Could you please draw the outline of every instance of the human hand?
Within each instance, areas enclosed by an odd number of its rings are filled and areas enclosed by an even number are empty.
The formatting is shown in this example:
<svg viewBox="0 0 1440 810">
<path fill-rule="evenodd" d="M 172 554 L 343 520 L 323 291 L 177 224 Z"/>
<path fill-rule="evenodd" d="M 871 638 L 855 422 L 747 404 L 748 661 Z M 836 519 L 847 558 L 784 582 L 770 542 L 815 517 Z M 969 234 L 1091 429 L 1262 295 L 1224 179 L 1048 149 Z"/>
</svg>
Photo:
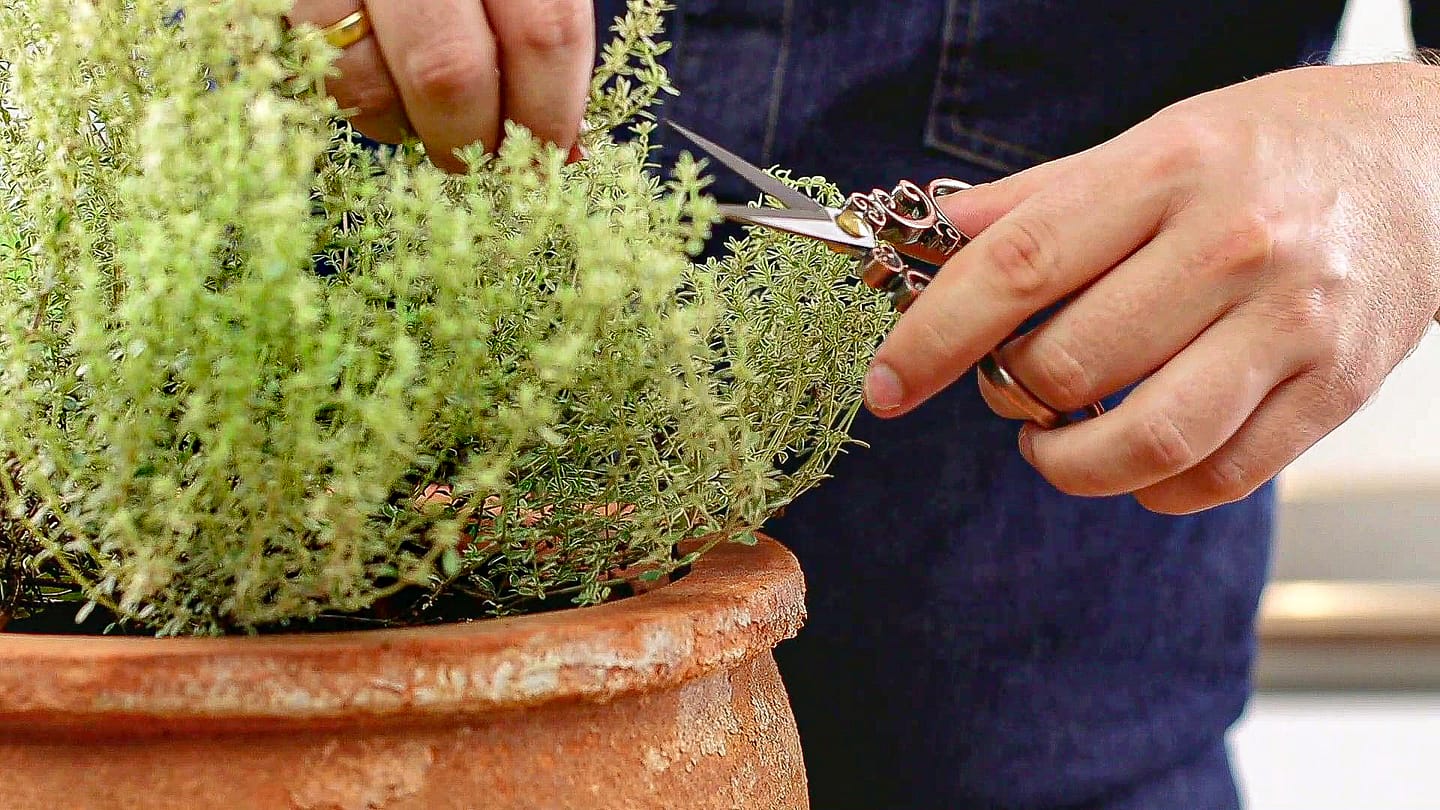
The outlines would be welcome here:
<svg viewBox="0 0 1440 810">
<path fill-rule="evenodd" d="M 446 171 L 463 171 L 464 165 L 454 151 L 480 141 L 491 152 L 500 143 L 506 118 L 523 125 L 541 139 L 573 151 L 579 133 L 595 56 L 594 9 L 590 0 L 373 0 L 363 5 L 373 32 L 347 47 L 335 63 L 340 75 L 326 86 L 342 108 L 356 111 L 349 121 L 361 133 L 379 142 L 398 143 L 411 132 L 425 144 L 430 161 Z M 361 8 L 360 0 L 296 0 L 288 19 L 292 25 L 308 23 L 323 29 Z"/>
<path fill-rule="evenodd" d="M 1190 513 L 1245 497 L 1360 408 L 1423 335 L 1440 303 L 1440 67 L 1393 65 L 1296 68 L 1182 101 L 1103 145 L 943 199 L 942 207 L 960 229 L 977 237 L 946 264 L 878 351 L 865 387 L 869 409 L 884 417 L 903 415 L 955 380 L 1035 313 L 1065 299 L 1055 316 L 999 350 L 1004 365 L 1037 396 L 1067 413 L 1142 381 L 1118 407 L 1096 418 L 1047 431 L 1029 423 L 1021 429 L 1020 452 L 1059 490 L 1082 497 L 1131 494 L 1154 512 Z M 987 402 L 1002 416 L 1022 418 L 982 383 Z"/>
</svg>

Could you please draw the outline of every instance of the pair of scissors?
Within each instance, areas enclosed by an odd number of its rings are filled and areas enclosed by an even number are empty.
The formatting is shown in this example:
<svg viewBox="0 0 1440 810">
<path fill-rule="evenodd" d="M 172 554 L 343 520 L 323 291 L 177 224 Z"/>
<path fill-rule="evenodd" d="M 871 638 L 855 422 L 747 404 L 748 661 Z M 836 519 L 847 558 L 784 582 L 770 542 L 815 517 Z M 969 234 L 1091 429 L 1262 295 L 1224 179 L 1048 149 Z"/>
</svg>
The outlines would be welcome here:
<svg viewBox="0 0 1440 810">
<path fill-rule="evenodd" d="M 911 267 L 906 258 L 938 268 L 970 241 L 940 210 L 938 199 L 970 187 L 966 182 L 940 178 L 923 187 L 903 180 L 893 189 L 850 194 L 842 208 L 827 207 L 746 160 L 674 122 L 666 122 L 716 162 L 730 169 L 761 193 L 781 204 L 779 209 L 738 204 L 720 204 L 720 214 L 727 220 L 821 241 L 834 250 L 858 258 L 858 276 L 867 287 L 889 293 L 893 307 L 903 314 L 933 279 L 933 273 Z M 994 395 L 1001 397 L 1028 420 L 1048 429 L 1072 422 L 1076 415 L 1063 413 L 1048 405 L 1010 373 L 994 350 L 977 362 L 977 375 Z M 1086 417 L 1100 416 L 1104 411 L 1099 402 L 1082 409 Z"/>
</svg>

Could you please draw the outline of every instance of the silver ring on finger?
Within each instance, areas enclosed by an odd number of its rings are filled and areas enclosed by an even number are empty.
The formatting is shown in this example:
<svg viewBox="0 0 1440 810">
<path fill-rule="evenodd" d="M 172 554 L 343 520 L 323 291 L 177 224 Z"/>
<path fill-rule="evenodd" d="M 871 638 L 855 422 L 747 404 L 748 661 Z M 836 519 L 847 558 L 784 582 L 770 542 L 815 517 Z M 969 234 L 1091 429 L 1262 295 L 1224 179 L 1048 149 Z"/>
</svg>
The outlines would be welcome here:
<svg viewBox="0 0 1440 810">
<path fill-rule="evenodd" d="M 1032 422 L 1043 428 L 1053 428 L 1062 426 L 1071 422 L 1070 416 L 1050 406 L 1023 384 L 1001 361 L 997 352 L 991 351 L 977 365 L 977 375 L 992 387 L 995 393 L 1002 398 L 1017 411 L 1023 414 L 1026 421 Z M 1104 406 L 1097 402 L 1089 405 L 1083 409 L 1087 417 L 1092 418 L 1104 414 Z"/>
</svg>

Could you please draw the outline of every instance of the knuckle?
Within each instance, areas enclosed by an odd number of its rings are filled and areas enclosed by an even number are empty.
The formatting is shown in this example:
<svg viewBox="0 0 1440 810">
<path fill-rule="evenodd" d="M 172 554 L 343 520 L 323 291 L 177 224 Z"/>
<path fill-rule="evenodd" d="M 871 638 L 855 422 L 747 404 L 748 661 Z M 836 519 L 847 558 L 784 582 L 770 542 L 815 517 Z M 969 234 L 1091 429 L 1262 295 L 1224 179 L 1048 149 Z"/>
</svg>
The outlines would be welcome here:
<svg viewBox="0 0 1440 810">
<path fill-rule="evenodd" d="M 1188 500 L 1201 503 L 1206 506 L 1216 506 L 1241 500 L 1255 490 L 1261 482 L 1254 481 L 1255 475 L 1239 460 L 1228 453 L 1211 458 L 1196 468 L 1187 477 L 1187 488 L 1191 490 Z"/>
<path fill-rule="evenodd" d="M 1048 288 L 1054 265 L 1054 239 L 1048 227 L 1038 222 L 1017 218 L 1005 225 L 988 243 L 987 262 L 1001 293 L 1017 299 L 1032 299 L 1044 293 Z"/>
<path fill-rule="evenodd" d="M 1270 216 L 1260 210 L 1248 210 L 1233 215 L 1218 232 L 1204 259 L 1205 266 L 1224 275 L 1238 275 L 1249 276 L 1264 270 L 1272 264 L 1276 247 L 1275 227 Z"/>
<path fill-rule="evenodd" d="M 1233 182 L 1243 182 L 1260 149 L 1260 130 L 1255 122 L 1247 118 L 1214 114 L 1191 100 L 1161 111 L 1147 122 L 1148 150 L 1140 153 L 1135 167 L 1145 178 L 1162 185 L 1173 186 L 1179 182 L 1209 175 L 1222 175 Z"/>
<path fill-rule="evenodd" d="M 1174 110 L 1156 116 L 1155 126 L 1150 132 L 1149 148 L 1143 158 L 1142 167 L 1148 177 L 1166 179 L 1176 176 L 1186 175 L 1205 168 L 1220 158 L 1230 147 L 1213 122 L 1195 115 Z"/>
<path fill-rule="evenodd" d="M 1269 317 L 1272 327 L 1278 335 L 1298 341 L 1307 354 L 1326 365 L 1333 363 L 1344 353 L 1346 338 L 1328 292 L 1313 287 L 1304 286 L 1277 296 L 1269 308 Z"/>
<path fill-rule="evenodd" d="M 1085 406 L 1095 398 L 1096 383 L 1092 375 L 1074 353 L 1061 342 L 1056 340 L 1043 340 L 1032 343 L 1028 350 L 1028 362 L 1021 364 L 1025 371 L 1017 373 L 1024 384 L 1043 400 L 1052 406 L 1067 411 Z"/>
<path fill-rule="evenodd" d="M 1354 414 L 1366 406 L 1374 395 L 1373 387 L 1365 382 L 1365 378 L 1358 374 L 1347 373 L 1336 375 L 1332 383 L 1328 386 L 1327 397 L 1345 417 Z"/>
<path fill-rule="evenodd" d="M 404 61 L 405 69 L 416 92 L 422 97 L 442 102 L 456 101 L 464 98 L 494 70 L 478 50 L 461 41 L 413 50 Z"/>
<path fill-rule="evenodd" d="M 1320 439 L 1328 429 L 1341 423 L 1368 405 L 1376 394 L 1384 377 L 1383 370 L 1365 371 L 1348 368 L 1342 365 L 1326 373 L 1313 370 L 1300 376 L 1296 382 L 1311 418 L 1300 421 L 1296 427 L 1297 439 L 1305 442 L 1306 446 Z"/>
<path fill-rule="evenodd" d="M 592 31 L 592 25 L 586 4 L 571 0 L 543 0 L 529 4 L 526 10 L 527 21 L 515 32 L 515 42 L 506 44 L 526 50 L 540 52 L 568 51 L 585 46 Z"/>
<path fill-rule="evenodd" d="M 343 109 L 357 110 L 363 115 L 373 115 L 386 113 L 399 108 L 400 104 L 399 99 L 393 87 L 388 81 L 370 80 L 366 81 L 347 82 L 343 87 L 334 88 L 334 97 L 337 104 Z"/>
<path fill-rule="evenodd" d="M 1195 451 L 1189 439 L 1174 417 L 1162 411 L 1147 418 L 1139 426 L 1133 439 L 1135 459 L 1144 469 L 1172 473 L 1187 469 L 1197 460 Z"/>
<path fill-rule="evenodd" d="M 959 354 L 961 347 L 957 331 L 947 319 L 930 317 L 918 321 L 920 346 L 918 356 L 940 360 L 951 358 Z"/>
</svg>

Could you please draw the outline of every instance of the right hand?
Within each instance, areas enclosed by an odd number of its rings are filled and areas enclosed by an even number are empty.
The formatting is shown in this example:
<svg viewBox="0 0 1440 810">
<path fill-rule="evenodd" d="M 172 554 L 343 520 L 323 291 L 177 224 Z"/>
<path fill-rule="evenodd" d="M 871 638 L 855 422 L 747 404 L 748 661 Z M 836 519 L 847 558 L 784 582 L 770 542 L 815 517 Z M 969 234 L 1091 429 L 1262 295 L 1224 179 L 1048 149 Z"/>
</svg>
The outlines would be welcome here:
<svg viewBox="0 0 1440 810">
<path fill-rule="evenodd" d="M 327 82 L 327 90 L 343 108 L 356 111 L 349 121 L 356 130 L 379 143 L 399 143 L 410 133 L 423 142 L 432 163 L 454 173 L 466 168 L 454 151 L 480 141 L 492 153 L 499 144 L 506 119 L 525 126 L 540 139 L 575 153 L 595 58 L 594 10 L 590 0 L 372 0 L 364 5 L 372 27 L 371 33 L 345 50 L 336 63 L 340 76 Z M 287 17 L 292 25 L 307 23 L 323 29 L 360 8 L 360 0 L 297 0 Z"/>
</svg>

